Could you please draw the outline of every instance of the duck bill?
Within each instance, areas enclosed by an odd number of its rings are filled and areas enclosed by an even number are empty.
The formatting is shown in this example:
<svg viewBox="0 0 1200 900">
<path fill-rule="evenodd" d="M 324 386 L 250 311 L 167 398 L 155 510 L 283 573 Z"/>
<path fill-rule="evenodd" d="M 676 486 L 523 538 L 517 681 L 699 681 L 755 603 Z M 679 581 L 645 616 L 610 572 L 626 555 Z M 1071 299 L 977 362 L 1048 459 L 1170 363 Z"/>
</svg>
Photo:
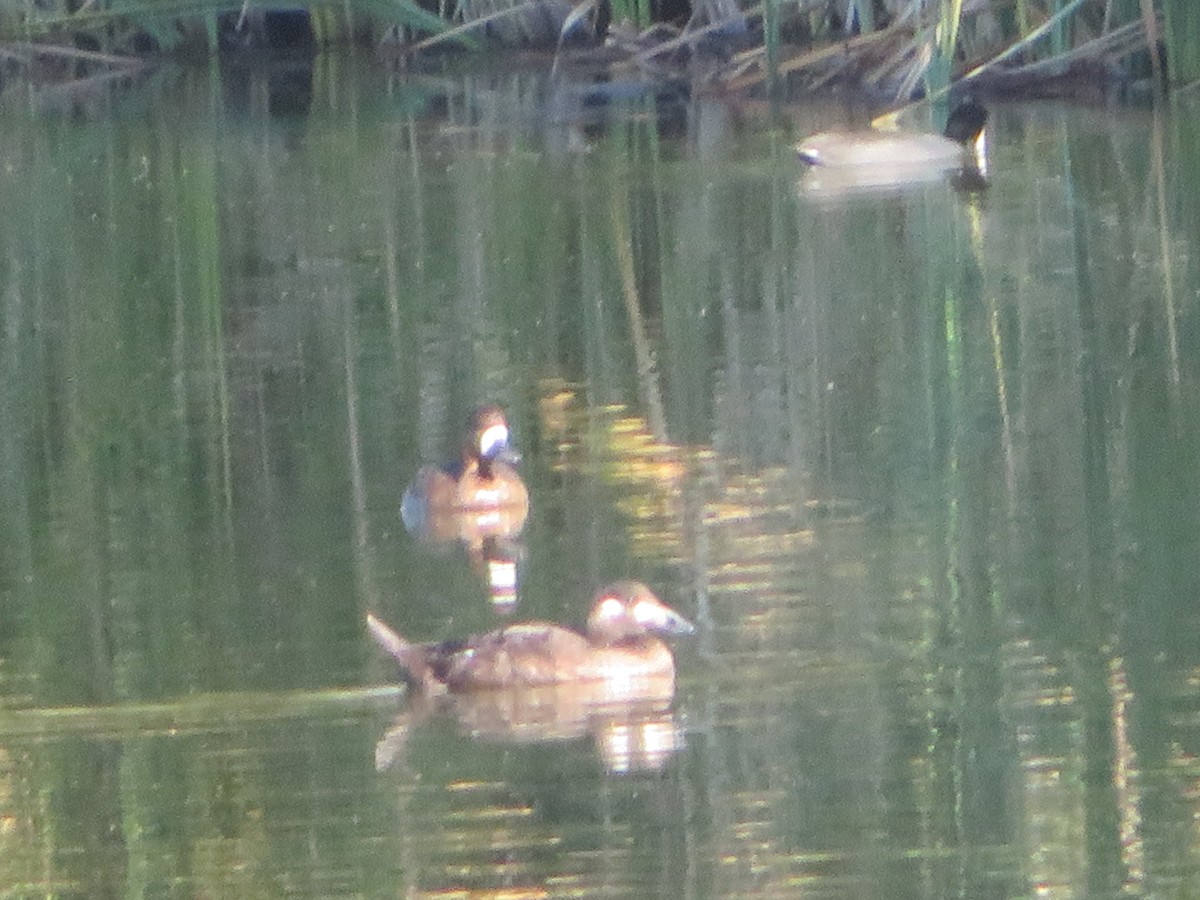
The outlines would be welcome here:
<svg viewBox="0 0 1200 900">
<path fill-rule="evenodd" d="M 695 626 L 687 619 L 669 608 L 662 606 L 656 610 L 657 616 L 654 622 L 648 624 L 652 629 L 660 634 L 676 636 L 689 635 L 695 632 Z"/>
<path fill-rule="evenodd" d="M 493 459 L 512 465 L 518 464 L 521 460 L 521 453 L 509 445 L 505 445 L 493 454 Z"/>
</svg>

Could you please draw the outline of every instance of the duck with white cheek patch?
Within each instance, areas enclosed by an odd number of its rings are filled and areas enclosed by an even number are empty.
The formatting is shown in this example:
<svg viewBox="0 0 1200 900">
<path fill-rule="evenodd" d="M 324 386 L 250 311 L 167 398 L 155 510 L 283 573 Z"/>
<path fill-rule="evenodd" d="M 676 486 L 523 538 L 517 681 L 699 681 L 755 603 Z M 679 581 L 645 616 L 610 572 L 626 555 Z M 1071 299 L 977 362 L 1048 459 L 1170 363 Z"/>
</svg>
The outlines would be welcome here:
<svg viewBox="0 0 1200 900">
<path fill-rule="evenodd" d="M 535 621 L 514 624 L 492 631 L 445 642 L 417 644 L 409 642 L 371 614 L 367 618 L 368 627 L 377 642 L 400 664 L 403 677 L 411 686 L 428 694 L 586 682 L 636 686 L 641 680 L 660 681 L 674 678 L 674 657 L 662 636 L 692 634 L 695 626 L 660 600 L 646 585 L 635 581 L 619 581 L 596 593 L 584 634 L 549 622 Z"/>
</svg>

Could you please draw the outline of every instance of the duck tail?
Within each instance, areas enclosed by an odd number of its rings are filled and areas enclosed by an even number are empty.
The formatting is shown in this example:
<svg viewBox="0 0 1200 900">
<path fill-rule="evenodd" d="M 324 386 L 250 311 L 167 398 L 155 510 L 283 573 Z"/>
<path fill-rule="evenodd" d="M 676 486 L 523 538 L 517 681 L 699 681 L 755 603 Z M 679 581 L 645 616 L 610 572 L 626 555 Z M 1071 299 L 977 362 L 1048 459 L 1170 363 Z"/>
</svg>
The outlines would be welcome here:
<svg viewBox="0 0 1200 900">
<path fill-rule="evenodd" d="M 429 683 L 431 674 L 420 645 L 413 645 L 389 626 L 369 612 L 366 617 L 367 627 L 380 647 L 396 660 L 402 668 L 406 680 L 415 685 L 423 686 Z"/>
<path fill-rule="evenodd" d="M 378 644 L 390 655 L 403 665 L 405 665 L 412 645 L 395 631 L 369 612 L 366 617 L 367 627 Z"/>
</svg>

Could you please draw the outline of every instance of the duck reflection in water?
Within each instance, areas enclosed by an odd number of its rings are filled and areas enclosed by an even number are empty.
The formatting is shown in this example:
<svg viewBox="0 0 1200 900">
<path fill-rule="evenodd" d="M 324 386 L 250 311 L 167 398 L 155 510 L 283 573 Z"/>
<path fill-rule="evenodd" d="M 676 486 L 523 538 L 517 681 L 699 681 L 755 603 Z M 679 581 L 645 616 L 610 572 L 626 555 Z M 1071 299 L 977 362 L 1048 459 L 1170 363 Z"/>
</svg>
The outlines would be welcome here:
<svg viewBox="0 0 1200 900">
<path fill-rule="evenodd" d="M 401 516 L 407 530 L 421 541 L 437 546 L 460 542 L 473 566 L 487 584 L 494 607 L 505 613 L 515 608 L 518 595 L 518 565 L 524 549 L 516 539 L 526 523 L 529 503 L 527 490 L 514 465 L 519 458 L 511 446 L 509 428 L 502 409 L 490 404 L 474 411 L 460 459 L 441 467 L 423 466 L 405 490 L 401 504 Z"/>
<path fill-rule="evenodd" d="M 984 131 L 988 115 L 986 110 L 976 99 L 967 97 L 951 111 L 943 134 L 876 129 L 824 132 L 810 136 L 797 145 L 797 155 L 811 167 L 800 180 L 801 192 L 810 196 L 829 197 L 868 192 L 888 192 L 950 177 L 953 185 L 962 191 L 977 191 L 986 188 L 986 159 Z"/>
<path fill-rule="evenodd" d="M 402 675 L 416 694 L 410 715 L 386 736 L 377 749 L 377 765 L 385 765 L 393 758 L 408 727 L 434 710 L 447 710 L 467 733 L 486 739 L 514 742 L 565 741 L 591 732 L 610 771 L 660 767 L 681 743 L 670 709 L 674 694 L 674 661 L 672 651 L 658 636 L 690 634 L 695 628 L 639 582 L 621 581 L 604 588 L 595 595 L 585 635 L 547 622 L 519 623 L 459 640 L 421 644 L 410 643 L 371 614 L 366 621 L 375 640 L 400 664 Z"/>
</svg>

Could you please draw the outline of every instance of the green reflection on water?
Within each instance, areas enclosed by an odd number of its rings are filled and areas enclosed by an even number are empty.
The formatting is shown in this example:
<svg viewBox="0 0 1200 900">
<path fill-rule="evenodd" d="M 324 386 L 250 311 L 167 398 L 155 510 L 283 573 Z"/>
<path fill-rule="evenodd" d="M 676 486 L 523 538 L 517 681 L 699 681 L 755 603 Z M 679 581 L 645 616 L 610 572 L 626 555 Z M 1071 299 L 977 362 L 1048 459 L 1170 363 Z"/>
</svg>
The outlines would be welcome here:
<svg viewBox="0 0 1200 900">
<path fill-rule="evenodd" d="M 630 101 L 599 128 L 596 97 L 534 73 L 430 72 L 403 76 L 321 60 L 306 87 L 307 116 L 273 120 L 270 79 L 176 75 L 116 97 L 102 115 L 69 119 L 0 107 L 0 880 L 13 895 L 314 896 L 485 891 L 501 896 L 1029 896 L 1200 894 L 1197 842 L 1197 417 L 1194 266 L 1186 251 L 1197 218 L 1187 172 L 1196 115 L 1182 102 L 1163 120 L 1044 107 L 997 109 L 991 189 L 966 198 L 935 182 L 910 193 L 814 203 L 800 193 L 790 134 L 816 129 L 830 111 L 802 111 L 794 127 L 707 99 Z M 705 628 L 680 654 L 681 692 L 665 733 L 686 734 L 651 766 L 621 773 L 613 742 L 655 733 L 587 726 L 548 743 L 505 740 L 462 717 L 408 723 L 382 772 L 374 765 L 404 703 L 370 689 L 393 676 L 362 632 L 370 608 L 417 639 L 459 635 L 496 623 L 473 562 L 455 546 L 425 547 L 402 532 L 397 499 L 417 465 L 454 454 L 463 412 L 485 397 L 510 408 L 534 505 L 523 541 L 521 615 L 579 623 L 594 586 L 622 575 L 644 578 Z"/>
</svg>

